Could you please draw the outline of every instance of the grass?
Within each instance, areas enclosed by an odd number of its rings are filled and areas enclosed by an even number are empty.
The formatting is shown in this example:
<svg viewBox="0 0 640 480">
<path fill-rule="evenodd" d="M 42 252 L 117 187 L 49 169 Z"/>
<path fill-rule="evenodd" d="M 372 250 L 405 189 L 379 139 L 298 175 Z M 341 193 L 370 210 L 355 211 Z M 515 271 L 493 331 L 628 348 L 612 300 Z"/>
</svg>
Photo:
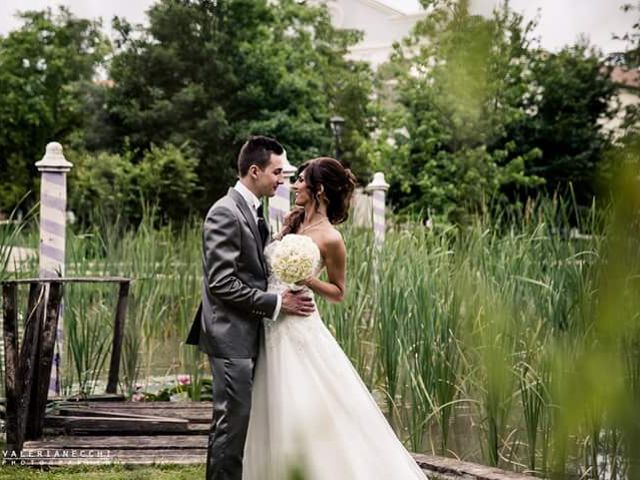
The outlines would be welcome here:
<svg viewBox="0 0 640 480">
<path fill-rule="evenodd" d="M 149 478 L 156 480 L 190 480 L 194 478 L 205 478 L 205 465 L 172 465 L 170 466 L 128 467 L 124 466 L 84 466 L 52 467 L 48 469 L 29 468 L 10 466 L 3 466 L 0 470 L 0 480 L 83 480 L 87 479 L 104 480 L 145 480 Z"/>
</svg>

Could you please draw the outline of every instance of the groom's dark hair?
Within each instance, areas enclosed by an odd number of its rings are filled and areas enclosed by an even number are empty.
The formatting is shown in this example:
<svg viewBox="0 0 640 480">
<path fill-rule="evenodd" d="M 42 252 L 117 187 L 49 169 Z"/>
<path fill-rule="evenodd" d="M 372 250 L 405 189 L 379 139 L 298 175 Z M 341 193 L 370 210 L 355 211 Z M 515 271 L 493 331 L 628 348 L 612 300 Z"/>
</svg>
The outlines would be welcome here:
<svg viewBox="0 0 640 480">
<path fill-rule="evenodd" d="M 264 136 L 252 136 L 245 142 L 240 151 L 238 158 L 238 170 L 240 177 L 246 176 L 251 165 L 257 165 L 262 171 L 269 164 L 271 154 L 282 155 L 284 149 L 281 144 L 272 138 Z"/>
</svg>

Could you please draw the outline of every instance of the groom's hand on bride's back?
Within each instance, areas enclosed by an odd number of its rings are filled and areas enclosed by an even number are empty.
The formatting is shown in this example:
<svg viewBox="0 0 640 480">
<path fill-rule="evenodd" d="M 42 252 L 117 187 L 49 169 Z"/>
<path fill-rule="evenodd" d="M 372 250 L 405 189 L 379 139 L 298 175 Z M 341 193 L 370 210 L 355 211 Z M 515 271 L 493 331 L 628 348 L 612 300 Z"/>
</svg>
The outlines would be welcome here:
<svg viewBox="0 0 640 480">
<path fill-rule="evenodd" d="M 282 295 L 282 304 L 281 308 L 284 313 L 301 316 L 310 316 L 315 310 L 315 306 L 311 297 L 304 290 L 296 291 L 286 290 Z"/>
</svg>

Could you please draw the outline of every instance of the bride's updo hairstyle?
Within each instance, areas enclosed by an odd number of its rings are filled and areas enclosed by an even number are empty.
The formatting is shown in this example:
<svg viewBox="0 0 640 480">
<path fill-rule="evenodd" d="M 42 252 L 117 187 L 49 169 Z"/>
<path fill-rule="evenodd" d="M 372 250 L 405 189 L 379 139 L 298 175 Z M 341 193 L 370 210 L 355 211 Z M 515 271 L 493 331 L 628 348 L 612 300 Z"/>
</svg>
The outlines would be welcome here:
<svg viewBox="0 0 640 480">
<path fill-rule="evenodd" d="M 304 176 L 306 186 L 319 207 L 321 197 L 327 202 L 327 215 L 330 222 L 335 225 L 347 220 L 352 197 L 356 183 L 356 179 L 350 169 L 346 168 L 336 159 L 329 157 L 319 157 L 306 162 L 299 167 L 296 178 L 300 175 Z M 298 207 L 289 214 L 285 227 L 285 233 L 296 232 L 304 219 L 304 208 Z M 323 189 L 321 194 L 321 185 Z"/>
</svg>

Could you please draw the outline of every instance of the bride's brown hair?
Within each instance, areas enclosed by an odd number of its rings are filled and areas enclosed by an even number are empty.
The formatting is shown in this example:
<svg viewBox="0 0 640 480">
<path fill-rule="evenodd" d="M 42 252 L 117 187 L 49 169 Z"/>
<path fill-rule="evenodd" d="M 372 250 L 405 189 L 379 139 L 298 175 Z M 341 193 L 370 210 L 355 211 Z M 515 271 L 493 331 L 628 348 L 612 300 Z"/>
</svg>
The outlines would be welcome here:
<svg viewBox="0 0 640 480">
<path fill-rule="evenodd" d="M 327 203 L 327 215 L 330 222 L 335 225 L 347 220 L 352 197 L 356 183 L 356 179 L 351 170 L 343 166 L 341 162 L 331 157 L 320 157 L 305 162 L 299 167 L 296 178 L 300 175 L 304 176 L 306 185 L 315 202 L 319 207 L 320 187 L 323 186 L 323 194 Z M 285 223 L 283 234 L 295 233 L 304 220 L 304 208 L 296 207 L 289 214 Z"/>
</svg>

